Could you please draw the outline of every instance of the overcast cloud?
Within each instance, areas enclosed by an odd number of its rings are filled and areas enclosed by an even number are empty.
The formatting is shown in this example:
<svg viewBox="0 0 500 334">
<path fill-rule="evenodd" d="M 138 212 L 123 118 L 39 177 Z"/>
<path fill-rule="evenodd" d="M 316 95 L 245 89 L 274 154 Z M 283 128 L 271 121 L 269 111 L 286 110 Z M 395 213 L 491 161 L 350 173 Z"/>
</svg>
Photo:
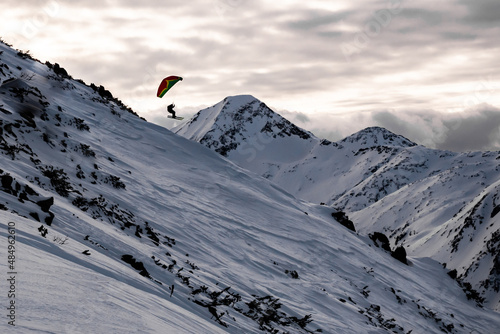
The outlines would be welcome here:
<svg viewBox="0 0 500 334">
<path fill-rule="evenodd" d="M 252 94 L 286 117 L 320 137 L 337 140 L 368 126 L 383 126 L 416 142 L 430 147 L 457 150 L 500 150 L 500 42 L 500 2 L 496 0 L 469 1 L 465 0 L 425 1 L 394 0 L 380 1 L 320 1 L 220 0 L 164 1 L 71 0 L 23 1 L 3 0 L 0 16 L 0 38 L 44 61 L 58 62 L 77 78 L 103 85 L 144 117 L 169 127 L 175 124 L 164 119 L 165 104 L 175 101 L 179 113 L 188 116 L 205 106 L 212 105 L 229 95 Z M 155 92 L 160 80 L 171 73 L 186 78 L 165 99 L 156 99 Z"/>
</svg>

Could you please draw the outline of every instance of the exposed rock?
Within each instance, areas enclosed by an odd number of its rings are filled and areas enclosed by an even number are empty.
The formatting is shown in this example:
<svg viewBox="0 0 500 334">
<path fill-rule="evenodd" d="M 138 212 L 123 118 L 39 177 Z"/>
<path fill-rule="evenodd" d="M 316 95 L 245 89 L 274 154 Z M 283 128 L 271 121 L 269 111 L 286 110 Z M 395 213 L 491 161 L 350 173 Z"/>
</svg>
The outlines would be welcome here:
<svg viewBox="0 0 500 334">
<path fill-rule="evenodd" d="M 377 247 L 380 247 L 389 252 L 391 252 L 390 243 L 388 238 L 382 233 L 378 232 L 374 232 L 374 233 L 369 235 L 370 238 L 374 243 Z"/>
<path fill-rule="evenodd" d="M 452 270 L 447 273 L 452 279 L 456 279 L 457 277 L 457 271 L 458 270 L 454 269 Z"/>
<path fill-rule="evenodd" d="M 405 248 L 402 246 L 400 246 L 396 248 L 391 254 L 394 258 L 407 265 L 408 265 L 406 256 L 407 256 Z"/>
<path fill-rule="evenodd" d="M 49 212 L 50 207 L 54 204 L 54 197 L 52 197 L 36 202 L 37 205 L 40 206 L 41 210 L 44 212 Z"/>
<path fill-rule="evenodd" d="M 340 224 L 353 231 L 356 232 L 354 224 L 351 220 L 349 220 L 345 213 L 341 211 L 336 212 L 332 213 L 332 217 L 336 219 Z"/>
<path fill-rule="evenodd" d="M 144 266 L 143 262 L 137 261 L 136 260 L 132 255 L 126 254 L 121 257 L 123 261 L 129 264 L 135 269 L 139 271 L 139 274 L 143 276 L 151 279 L 151 277 L 149 273 Z"/>
</svg>

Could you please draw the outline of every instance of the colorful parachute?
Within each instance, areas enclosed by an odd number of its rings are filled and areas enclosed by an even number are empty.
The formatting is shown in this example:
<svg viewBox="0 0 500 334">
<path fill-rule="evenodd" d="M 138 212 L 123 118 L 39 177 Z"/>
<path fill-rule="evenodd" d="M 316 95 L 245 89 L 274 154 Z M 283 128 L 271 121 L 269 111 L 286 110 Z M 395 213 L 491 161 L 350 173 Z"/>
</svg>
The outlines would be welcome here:
<svg viewBox="0 0 500 334">
<path fill-rule="evenodd" d="M 157 97 L 162 98 L 167 92 L 169 90 L 179 81 L 183 81 L 183 78 L 178 76 L 169 76 L 165 78 L 164 78 L 160 84 L 158 88 L 157 95 Z"/>
</svg>

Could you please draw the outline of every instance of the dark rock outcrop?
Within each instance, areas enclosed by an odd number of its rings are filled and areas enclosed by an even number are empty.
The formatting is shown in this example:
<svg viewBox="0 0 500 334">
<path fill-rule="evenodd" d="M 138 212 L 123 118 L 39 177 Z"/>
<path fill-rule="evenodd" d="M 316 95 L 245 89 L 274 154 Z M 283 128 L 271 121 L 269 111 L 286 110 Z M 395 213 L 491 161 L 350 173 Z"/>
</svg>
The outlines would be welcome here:
<svg viewBox="0 0 500 334">
<path fill-rule="evenodd" d="M 378 232 L 374 232 L 374 233 L 369 235 L 370 238 L 374 243 L 377 247 L 380 247 L 389 252 L 391 252 L 390 243 L 388 238 L 382 233 Z"/>
<path fill-rule="evenodd" d="M 402 246 L 400 246 L 396 248 L 391 254 L 394 258 L 407 265 L 409 265 L 408 264 L 406 256 L 407 256 L 405 248 Z"/>
<path fill-rule="evenodd" d="M 356 232 L 354 224 L 351 220 L 349 220 L 347 215 L 343 212 L 341 211 L 336 212 L 332 213 L 332 217 L 336 220 L 342 225 L 347 228 L 355 232 Z"/>
</svg>

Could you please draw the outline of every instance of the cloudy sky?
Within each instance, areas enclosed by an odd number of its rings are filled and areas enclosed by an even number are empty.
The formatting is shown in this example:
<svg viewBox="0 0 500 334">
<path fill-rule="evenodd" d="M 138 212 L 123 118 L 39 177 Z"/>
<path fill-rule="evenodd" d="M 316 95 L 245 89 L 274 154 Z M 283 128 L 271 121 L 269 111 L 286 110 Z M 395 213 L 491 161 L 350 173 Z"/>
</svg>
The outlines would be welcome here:
<svg viewBox="0 0 500 334">
<path fill-rule="evenodd" d="M 111 0 L 2 0 L 0 19 L 0 38 L 43 61 L 57 62 L 76 78 L 102 85 L 148 120 L 170 127 L 177 123 L 165 118 L 165 105 L 175 100 L 178 115 L 188 116 L 231 95 L 251 94 L 293 122 L 323 138 L 337 140 L 368 126 L 382 126 L 425 146 L 458 151 L 500 149 L 500 0 L 444 0 L 440 1 L 394 0 L 378 1 L 280 0 L 153 0 L 149 1 Z M 156 97 L 156 89 L 162 78 L 173 74 L 185 77 L 163 100 Z"/>
</svg>

